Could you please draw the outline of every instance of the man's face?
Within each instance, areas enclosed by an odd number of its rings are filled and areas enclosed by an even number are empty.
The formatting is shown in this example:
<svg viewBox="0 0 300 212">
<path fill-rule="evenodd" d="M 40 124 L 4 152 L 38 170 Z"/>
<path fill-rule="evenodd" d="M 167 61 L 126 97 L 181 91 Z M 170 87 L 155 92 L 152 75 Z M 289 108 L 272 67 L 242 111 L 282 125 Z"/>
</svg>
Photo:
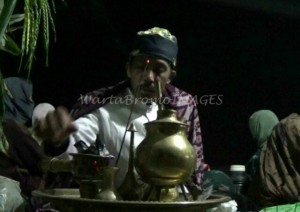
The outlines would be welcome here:
<svg viewBox="0 0 300 212">
<path fill-rule="evenodd" d="M 127 74 L 130 79 L 132 89 L 134 94 L 138 97 L 154 98 L 157 97 L 155 86 L 155 81 L 160 81 L 161 89 L 164 90 L 166 84 L 170 82 L 175 76 L 176 72 L 174 71 L 166 60 L 144 55 L 142 56 L 136 56 L 132 58 L 131 62 L 127 64 Z"/>
</svg>

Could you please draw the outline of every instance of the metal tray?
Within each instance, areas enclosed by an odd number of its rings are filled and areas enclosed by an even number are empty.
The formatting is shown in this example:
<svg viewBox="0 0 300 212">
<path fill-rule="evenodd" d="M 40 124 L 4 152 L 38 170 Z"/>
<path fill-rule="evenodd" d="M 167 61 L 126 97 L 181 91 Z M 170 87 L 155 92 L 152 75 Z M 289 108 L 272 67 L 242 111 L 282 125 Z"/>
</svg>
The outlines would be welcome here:
<svg viewBox="0 0 300 212">
<path fill-rule="evenodd" d="M 32 192 L 32 195 L 36 198 L 46 202 L 50 202 L 51 206 L 60 211 L 61 212 L 105 212 L 124 211 L 128 212 L 130 211 L 147 212 L 152 211 L 159 212 L 174 211 L 191 212 L 189 211 L 205 212 L 207 209 L 215 207 L 221 203 L 231 200 L 231 198 L 227 196 L 215 195 L 211 195 L 207 200 L 197 201 L 189 201 L 169 202 L 147 201 L 111 201 L 92 199 L 88 199 L 80 198 L 79 191 L 78 189 L 50 189 L 52 190 L 39 191 L 37 190 Z"/>
</svg>

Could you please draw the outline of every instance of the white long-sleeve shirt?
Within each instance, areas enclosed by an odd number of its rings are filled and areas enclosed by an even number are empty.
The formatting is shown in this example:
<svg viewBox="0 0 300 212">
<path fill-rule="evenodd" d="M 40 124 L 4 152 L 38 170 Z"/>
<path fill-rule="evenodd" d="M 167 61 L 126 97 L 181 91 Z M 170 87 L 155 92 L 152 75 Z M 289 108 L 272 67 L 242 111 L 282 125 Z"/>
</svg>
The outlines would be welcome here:
<svg viewBox="0 0 300 212">
<path fill-rule="evenodd" d="M 78 131 L 74 133 L 70 136 L 70 142 L 66 153 L 76 153 L 77 149 L 73 145 L 78 141 L 84 141 L 88 146 L 96 141 L 97 137 L 101 140 L 111 155 L 115 156 L 115 159 L 110 160 L 110 165 L 114 166 L 121 146 L 132 105 L 124 103 L 126 102 L 121 103 L 116 98 L 133 98 L 131 91 L 127 88 L 115 98 L 110 101 L 104 106 L 99 108 L 93 112 L 78 119 L 73 123 L 78 127 Z M 134 143 L 134 150 L 138 146 L 145 137 L 146 133 L 144 125 L 147 122 L 156 120 L 157 116 L 158 105 L 155 103 L 148 105 L 139 100 L 134 106 L 130 122 L 128 123 L 133 123 L 136 129 Z M 120 169 L 116 177 L 116 181 L 115 181 L 117 188 L 123 181 L 128 167 L 130 136 L 131 132 L 127 131 L 123 146 L 121 152 L 120 158 L 118 162 L 118 166 Z M 128 101 L 129 104 L 131 101 Z"/>
</svg>

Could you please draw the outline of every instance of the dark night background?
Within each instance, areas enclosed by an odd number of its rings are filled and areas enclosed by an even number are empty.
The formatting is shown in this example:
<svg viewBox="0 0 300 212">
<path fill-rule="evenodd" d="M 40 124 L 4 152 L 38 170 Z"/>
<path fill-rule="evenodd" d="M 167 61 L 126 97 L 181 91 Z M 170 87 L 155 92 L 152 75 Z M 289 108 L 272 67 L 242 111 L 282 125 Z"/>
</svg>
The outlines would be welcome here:
<svg viewBox="0 0 300 212">
<path fill-rule="evenodd" d="M 299 88 L 299 74 L 300 8 L 300 3 L 289 1 L 278 0 L 262 2 L 258 0 L 238 2 L 234 0 L 204 1 L 198 0 L 175 1 L 171 0 L 157 1 L 141 1 L 133 0 L 129 1 L 93 0 L 55 0 L 57 12 L 54 16 L 57 34 L 57 41 L 50 44 L 50 64 L 48 68 L 44 66 L 44 54 L 42 48 L 38 49 L 37 60 L 34 66 L 30 77 L 34 85 L 34 98 L 36 103 L 49 102 L 56 106 L 63 105 L 70 109 L 72 105 L 80 95 L 88 91 L 113 84 L 125 78 L 125 63 L 136 32 L 156 26 L 168 28 L 171 32 L 177 36 L 179 45 L 178 74 L 174 84 L 199 98 L 205 95 L 222 95 L 222 104 L 198 104 L 201 125 L 203 136 L 205 159 L 212 167 L 227 166 L 231 164 L 245 163 L 248 158 L 255 152 L 256 144 L 252 141 L 248 128 L 248 118 L 255 111 L 261 109 L 272 109 L 281 119 L 293 112 L 300 113 Z M 17 73 L 19 59 L 1 53 L 1 67 L 5 77 L 18 75 L 26 76 L 25 72 Z"/>
</svg>

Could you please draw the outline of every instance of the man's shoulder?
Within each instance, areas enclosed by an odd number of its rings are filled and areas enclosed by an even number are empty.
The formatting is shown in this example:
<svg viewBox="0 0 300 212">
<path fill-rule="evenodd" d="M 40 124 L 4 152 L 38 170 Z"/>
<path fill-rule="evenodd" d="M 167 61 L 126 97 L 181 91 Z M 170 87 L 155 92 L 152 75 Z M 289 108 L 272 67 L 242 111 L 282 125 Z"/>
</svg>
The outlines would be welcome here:
<svg viewBox="0 0 300 212">
<path fill-rule="evenodd" d="M 169 84 L 167 84 L 166 87 L 166 93 L 167 91 L 170 96 L 187 96 L 192 97 L 192 95 L 186 91 L 179 88 L 173 85 Z"/>
<path fill-rule="evenodd" d="M 179 88 L 173 85 L 169 84 L 168 85 L 167 83 L 166 88 L 164 92 L 164 96 L 168 97 L 172 99 L 189 99 L 191 101 L 195 100 L 194 99 L 194 98 L 191 94 L 186 91 Z"/>
<path fill-rule="evenodd" d="M 129 86 L 129 81 L 127 80 L 123 80 L 125 81 L 122 81 L 110 86 L 100 88 L 89 92 L 81 96 L 101 97 L 105 97 L 110 94 L 111 95 L 115 95 L 115 94 L 120 92 Z"/>
<path fill-rule="evenodd" d="M 169 84 L 167 84 L 164 92 L 164 96 L 171 100 L 169 105 L 173 108 L 182 107 L 195 107 L 196 105 L 194 98 L 191 94 L 173 85 Z"/>
<path fill-rule="evenodd" d="M 130 81 L 127 80 L 120 82 L 112 86 L 105 87 L 92 91 L 80 96 L 76 103 L 73 107 L 71 113 L 74 119 L 76 119 L 86 114 L 90 113 L 99 108 L 103 106 L 108 102 L 109 98 L 109 97 L 117 95 L 119 93 L 125 89 L 129 86 L 129 82 Z"/>
</svg>

